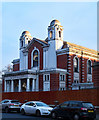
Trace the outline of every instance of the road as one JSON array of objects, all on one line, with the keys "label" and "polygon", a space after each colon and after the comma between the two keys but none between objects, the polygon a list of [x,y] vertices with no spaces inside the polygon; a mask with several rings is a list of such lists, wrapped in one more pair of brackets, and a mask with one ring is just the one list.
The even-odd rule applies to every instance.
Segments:
[{"label": "road", "polygon": [[[19,113],[14,112],[12,113],[2,113],[2,119],[0,120],[54,120],[52,119],[51,118],[46,116],[47,117],[42,116],[44,117],[38,117],[31,115],[22,115]],[[95,120],[99,120],[99,114],[97,114],[97,116]],[[0,114],[1,114],[1,113],[0,112]]]},{"label": "road", "polygon": [[12,112],[14,113],[2,113],[2,120],[53,120],[51,118],[47,117],[38,117],[31,115],[21,115],[20,113],[16,113]]}]

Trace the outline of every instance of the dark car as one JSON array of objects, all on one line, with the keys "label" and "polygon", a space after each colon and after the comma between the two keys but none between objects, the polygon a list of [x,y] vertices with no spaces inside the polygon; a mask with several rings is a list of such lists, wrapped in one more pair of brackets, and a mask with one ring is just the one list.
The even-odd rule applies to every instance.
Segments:
[{"label": "dark car", "polygon": [[91,104],[93,103],[81,101],[67,101],[55,107],[51,112],[51,117],[55,119],[56,117],[56,119],[59,118],[67,118],[71,120],[78,120],[84,118],[90,119],[93,120],[96,118],[96,112],[93,105]]},{"label": "dark car", "polygon": [[11,111],[15,111],[20,112],[20,108],[22,104],[17,100],[12,100],[6,99],[0,102],[0,106],[2,106],[2,110],[6,112],[7,113]]}]

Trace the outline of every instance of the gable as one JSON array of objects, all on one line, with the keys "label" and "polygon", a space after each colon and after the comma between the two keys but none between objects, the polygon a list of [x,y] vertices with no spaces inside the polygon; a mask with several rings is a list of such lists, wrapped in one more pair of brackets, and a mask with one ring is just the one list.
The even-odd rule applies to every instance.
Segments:
[{"label": "gable", "polygon": [[34,41],[31,45],[30,47],[29,45],[28,52],[28,69],[31,69],[31,65],[33,64],[31,64],[33,60],[32,57],[32,55],[33,51],[37,49],[39,52],[40,56],[39,60],[40,58],[40,63],[39,61],[40,65],[40,67],[39,65],[41,71],[43,68],[43,45],[40,43],[36,41]]}]

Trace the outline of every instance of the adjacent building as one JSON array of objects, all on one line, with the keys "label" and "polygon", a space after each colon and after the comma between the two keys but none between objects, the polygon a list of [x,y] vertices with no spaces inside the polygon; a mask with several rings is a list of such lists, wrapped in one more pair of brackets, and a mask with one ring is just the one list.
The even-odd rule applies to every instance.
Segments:
[{"label": "adjacent building", "polygon": [[32,91],[45,91],[66,90],[76,90],[88,88],[93,88],[94,86],[93,71],[93,66],[92,68],[93,63],[98,61],[97,52],[97,51],[84,47],[63,40],[63,26],[61,26],[61,23],[57,20],[53,20],[48,27],[48,37],[44,40],[42,40],[32,37],[29,31],[24,31],[20,37],[19,41],[20,43],[20,48],[19,52],[20,54],[20,58],[18,59],[13,60],[13,72],[5,73],[3,83],[3,88],[4,92],[11,92]]}]

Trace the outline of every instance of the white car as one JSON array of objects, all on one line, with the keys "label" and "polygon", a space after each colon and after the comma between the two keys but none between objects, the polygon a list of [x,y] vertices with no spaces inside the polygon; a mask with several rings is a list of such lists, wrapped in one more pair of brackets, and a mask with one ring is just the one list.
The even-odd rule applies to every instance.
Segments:
[{"label": "white car", "polygon": [[53,108],[48,106],[48,105],[42,102],[38,101],[30,101],[28,102],[27,102],[21,106],[20,110],[21,114],[35,114],[37,116],[46,115],[50,115],[51,111]]}]

